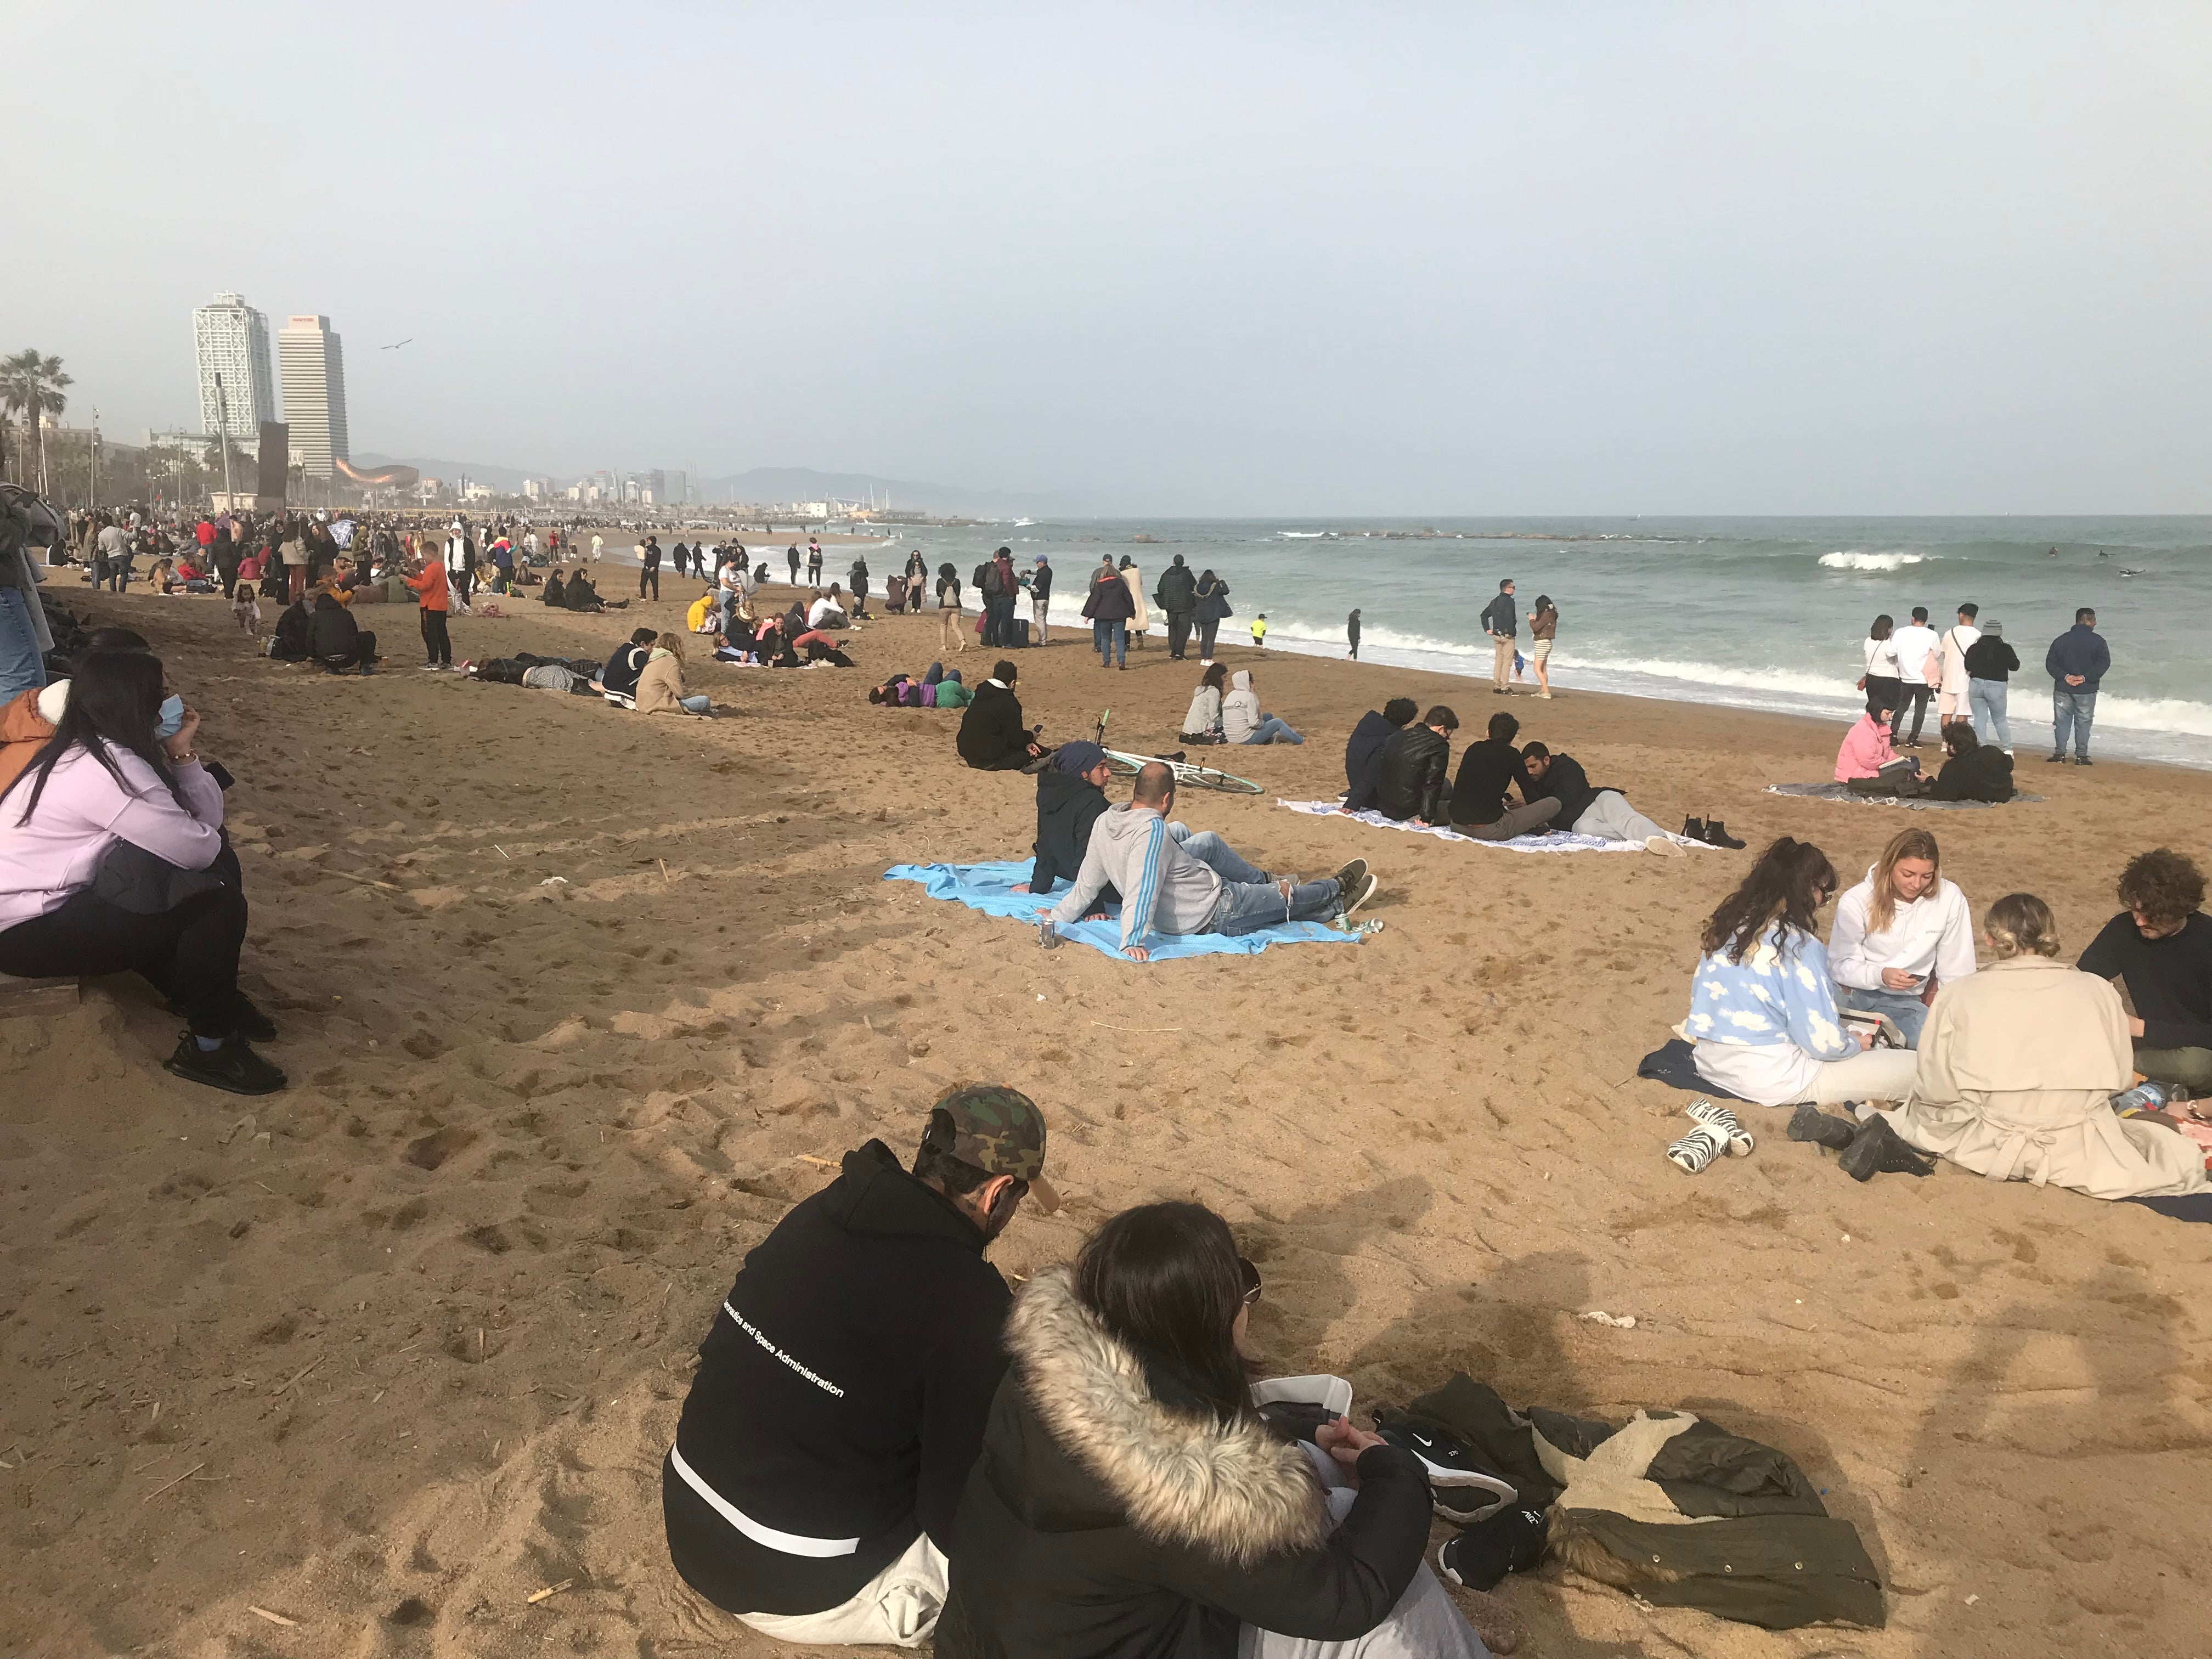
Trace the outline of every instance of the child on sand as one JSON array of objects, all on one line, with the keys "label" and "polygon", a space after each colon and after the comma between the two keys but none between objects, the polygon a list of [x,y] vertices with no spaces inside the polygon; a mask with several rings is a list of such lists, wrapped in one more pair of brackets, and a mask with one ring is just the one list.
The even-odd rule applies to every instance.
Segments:
[{"label": "child on sand", "polygon": [[1251,626],[1252,641],[1255,648],[1264,648],[1264,641],[1267,628],[1266,613],[1259,613]]}]

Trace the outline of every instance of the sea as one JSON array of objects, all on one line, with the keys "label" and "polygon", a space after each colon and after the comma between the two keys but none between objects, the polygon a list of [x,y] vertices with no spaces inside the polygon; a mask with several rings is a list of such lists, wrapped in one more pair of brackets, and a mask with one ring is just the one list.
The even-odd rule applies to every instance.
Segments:
[{"label": "sea", "polygon": [[[1551,667],[1554,686],[1819,717],[1842,725],[1862,708],[1863,641],[1878,612],[1903,623],[1923,605],[1939,632],[1969,600],[2003,626],[2023,665],[2011,684],[2008,711],[2017,751],[2035,756],[2051,734],[2045,651],[2081,606],[2094,607],[2113,659],[2096,709],[2094,752],[2212,769],[2212,517],[1729,519],[1081,520],[901,528],[882,549],[866,549],[874,592],[913,546],[963,574],[1002,543],[1024,563],[1048,554],[1058,574],[1054,612],[1076,621],[1085,574],[1104,551],[1135,559],[1148,592],[1174,556],[1226,581],[1235,614],[1222,636],[1247,641],[1251,618],[1267,613],[1270,648],[1340,657],[1349,611],[1362,610],[1362,660],[1487,678],[1492,653],[1478,617],[1504,578],[1513,578],[1522,617],[1547,594],[1561,615]],[[841,575],[854,550],[831,546],[830,574]]]}]

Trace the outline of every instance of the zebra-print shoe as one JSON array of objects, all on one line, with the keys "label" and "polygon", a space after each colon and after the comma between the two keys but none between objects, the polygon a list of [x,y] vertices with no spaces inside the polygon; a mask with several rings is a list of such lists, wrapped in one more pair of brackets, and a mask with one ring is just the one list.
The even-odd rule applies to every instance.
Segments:
[{"label": "zebra-print shoe", "polygon": [[1754,1138],[1742,1127],[1731,1109],[1702,1099],[1685,1109],[1686,1114],[1698,1123],[1714,1129],[1726,1138],[1729,1156],[1750,1156],[1755,1146]]},{"label": "zebra-print shoe", "polygon": [[1667,1148],[1667,1158],[1687,1174],[1697,1175],[1725,1154],[1729,1144],[1724,1134],[1718,1129],[1700,1125]]}]

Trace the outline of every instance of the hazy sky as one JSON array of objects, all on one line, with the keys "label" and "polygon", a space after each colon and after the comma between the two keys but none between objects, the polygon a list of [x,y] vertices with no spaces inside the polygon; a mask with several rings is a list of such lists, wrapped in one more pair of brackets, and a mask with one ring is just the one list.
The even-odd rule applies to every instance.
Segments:
[{"label": "hazy sky", "polygon": [[59,353],[111,431],[198,422],[190,311],[226,289],[270,314],[325,312],[344,337],[354,448],[542,468],[814,465],[994,489],[1079,490],[1126,511],[1248,514],[2211,511],[2212,8],[2199,4],[1581,4],[1018,6],[113,3],[11,7],[11,56],[43,63],[9,178],[18,251],[0,285],[0,346]]}]

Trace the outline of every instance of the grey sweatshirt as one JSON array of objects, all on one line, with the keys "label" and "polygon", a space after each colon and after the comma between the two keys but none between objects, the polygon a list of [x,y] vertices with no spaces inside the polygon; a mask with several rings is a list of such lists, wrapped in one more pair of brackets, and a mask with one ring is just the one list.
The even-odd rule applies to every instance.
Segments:
[{"label": "grey sweatshirt", "polygon": [[1121,947],[1141,945],[1149,931],[1176,936],[1200,932],[1211,917],[1219,896],[1223,878],[1214,871],[1185,852],[1181,843],[1191,834],[1184,824],[1166,823],[1157,809],[1118,803],[1096,819],[1076,881],[1049,915],[1054,925],[1066,926],[1082,919],[1109,881],[1124,896],[1121,910]]}]

